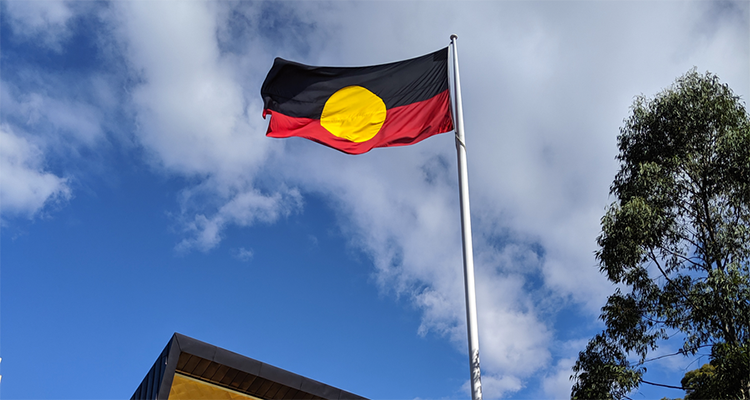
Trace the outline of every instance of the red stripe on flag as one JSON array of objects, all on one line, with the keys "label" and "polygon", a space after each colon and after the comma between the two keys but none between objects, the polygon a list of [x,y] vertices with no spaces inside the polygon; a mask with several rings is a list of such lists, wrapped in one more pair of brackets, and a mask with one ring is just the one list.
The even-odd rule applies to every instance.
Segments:
[{"label": "red stripe on flag", "polygon": [[449,99],[449,92],[447,90],[427,100],[387,110],[386,120],[378,133],[371,139],[365,142],[356,143],[333,135],[320,125],[320,120],[307,118],[296,118],[287,116],[271,110],[264,110],[264,113],[272,114],[266,135],[277,138],[302,137],[336,149],[349,154],[362,154],[376,147],[388,147],[414,144],[431,136],[453,130],[453,124],[450,116]]}]

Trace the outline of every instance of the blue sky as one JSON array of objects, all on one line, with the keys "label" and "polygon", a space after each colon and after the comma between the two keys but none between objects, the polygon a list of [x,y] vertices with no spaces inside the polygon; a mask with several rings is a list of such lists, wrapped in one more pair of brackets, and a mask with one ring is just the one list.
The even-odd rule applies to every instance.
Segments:
[{"label": "blue sky", "polygon": [[[715,73],[746,101],[750,92],[750,10],[747,2],[567,2],[126,2],[0,1],[0,354],[1,396],[8,399],[128,399],[173,333],[178,332],[373,399],[451,399],[468,397],[468,372],[455,151],[452,134],[438,135],[413,146],[375,150],[362,156],[349,156],[302,139],[266,139],[259,88],[275,56],[315,65],[367,65],[410,58],[447,46],[451,33],[458,33],[472,203],[484,397],[529,399],[569,397],[570,369],[578,352],[601,327],[597,312],[613,288],[599,273],[593,254],[601,216],[609,202],[608,187],[616,171],[616,135],[635,95],[653,95],[692,68]],[[670,357],[649,364],[648,380],[672,384],[703,361]],[[679,392],[644,387],[630,396],[635,399],[682,396]],[[672,353],[679,344],[668,343],[654,355]]]}]

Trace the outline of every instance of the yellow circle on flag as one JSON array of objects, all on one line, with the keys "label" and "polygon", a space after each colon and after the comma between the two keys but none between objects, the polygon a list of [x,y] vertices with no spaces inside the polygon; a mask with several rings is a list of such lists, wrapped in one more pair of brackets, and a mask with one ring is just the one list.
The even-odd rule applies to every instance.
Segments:
[{"label": "yellow circle on flag", "polygon": [[386,118],[386,108],[382,99],[364,87],[358,86],[348,86],[337,91],[326,101],[320,120],[321,126],[336,136],[357,143],[368,141],[376,135],[382,126]]}]

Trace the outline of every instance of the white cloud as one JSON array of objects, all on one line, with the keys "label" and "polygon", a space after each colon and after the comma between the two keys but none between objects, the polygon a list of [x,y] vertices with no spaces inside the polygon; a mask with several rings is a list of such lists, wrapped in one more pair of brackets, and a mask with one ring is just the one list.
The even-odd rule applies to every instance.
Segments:
[{"label": "white cloud", "polygon": [[[482,383],[482,387],[483,397],[495,398],[502,397],[506,395],[514,393],[524,388],[522,381],[518,378],[513,376],[496,376],[489,374],[484,374],[481,379]],[[470,395],[470,387],[467,381],[463,388],[466,393]]]},{"label": "white cloud", "polygon": [[259,97],[246,98],[242,88],[236,82],[240,75],[237,67],[221,56],[216,39],[217,22],[215,13],[207,3],[189,2],[137,2],[133,3],[118,3],[123,20],[122,29],[127,46],[131,66],[142,81],[133,91],[133,99],[138,115],[139,128],[136,133],[142,142],[154,155],[154,161],[170,171],[187,175],[208,174],[225,177],[228,182],[244,175],[251,175],[265,158],[268,141],[256,133],[264,130],[263,122],[248,116],[247,109],[255,110],[259,108]]},{"label": "white cloud", "polygon": [[51,142],[65,142],[70,145],[92,147],[96,146],[103,137],[103,133],[100,124],[100,110],[92,105],[83,102],[67,99],[56,98],[34,92],[22,95],[17,106],[19,114],[26,117],[26,124],[33,126],[50,126],[46,139]]},{"label": "white cloud", "polygon": [[257,222],[271,223],[275,221],[282,215],[287,215],[291,212],[300,209],[302,204],[302,198],[298,191],[293,189],[268,195],[264,195],[250,188],[243,188],[244,190],[226,198],[226,202],[214,213],[208,216],[201,213],[192,215],[187,211],[182,217],[184,221],[184,231],[190,236],[180,242],[177,246],[178,251],[187,251],[196,248],[202,251],[207,251],[215,247],[221,240],[221,232],[229,225],[250,226]]},{"label": "white cloud", "polygon": [[237,82],[243,79],[242,63],[230,54],[222,54],[218,45],[219,16],[226,16],[222,9],[208,3],[190,2],[118,3],[121,40],[128,52],[129,65],[141,81],[133,90],[132,97],[138,121],[137,137],[144,146],[154,166],[166,172],[199,179],[200,185],[183,190],[182,217],[188,237],[177,246],[181,250],[196,248],[207,251],[220,243],[222,230],[229,224],[248,226],[256,222],[272,222],[281,215],[287,215],[300,207],[301,197],[297,191],[272,184],[274,190],[262,191],[254,186],[256,175],[268,156],[270,143],[259,133],[265,130],[264,122],[258,119],[260,104],[259,96],[247,94]]},{"label": "white cloud", "polygon": [[[31,218],[41,212],[46,205],[62,204],[73,196],[69,178],[76,176],[65,169],[66,165],[91,161],[79,159],[81,148],[94,149],[106,141],[102,126],[103,110],[87,102],[74,99],[70,95],[60,94],[56,91],[65,92],[60,79],[52,78],[40,85],[45,78],[40,72],[30,68],[24,71],[25,77],[17,82],[0,81],[0,99],[3,115],[1,148],[2,162],[0,189],[2,193],[2,211],[4,216],[17,215]],[[47,161],[53,158],[73,159],[71,163],[62,163],[61,172],[54,174],[45,170]],[[79,86],[86,86],[86,82],[79,82]]]},{"label": "white cloud", "polygon": [[[545,376],[542,382],[542,388],[546,399],[569,399],[573,383],[570,378],[572,374],[572,368],[575,363],[575,358],[565,358],[558,360],[554,367],[549,374]],[[584,342],[582,346],[586,346]]]},{"label": "white cloud", "polygon": [[241,261],[245,262],[249,262],[253,257],[254,253],[251,249],[245,249],[244,247],[240,247],[233,252],[234,257]]},{"label": "white cloud", "polygon": [[66,1],[49,0],[47,1],[12,1],[4,2],[4,6],[9,18],[8,18],[14,33],[29,42],[43,45],[57,52],[62,51],[62,43],[69,35],[68,21],[75,15]]},{"label": "white cloud", "polygon": [[67,179],[55,175],[44,170],[44,156],[39,147],[13,132],[8,125],[4,124],[0,126],[0,206],[3,216],[21,216],[30,218],[37,214],[47,204],[69,200],[71,193]]},{"label": "white cloud", "polygon": [[483,360],[483,365],[493,372],[501,372],[524,378],[543,368],[549,363],[551,356],[548,346],[552,338],[552,333],[546,324],[537,314],[534,304],[537,300],[527,294],[525,288],[526,278],[520,274],[502,274],[479,275],[477,290],[482,294],[478,298],[483,306],[480,310],[480,341]]}]

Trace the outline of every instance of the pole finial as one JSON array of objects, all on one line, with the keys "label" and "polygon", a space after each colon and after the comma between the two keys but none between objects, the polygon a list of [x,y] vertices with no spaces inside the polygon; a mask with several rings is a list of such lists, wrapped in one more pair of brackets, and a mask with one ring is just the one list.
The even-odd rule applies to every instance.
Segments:
[{"label": "pole finial", "polygon": [[453,40],[458,38],[458,35],[456,34],[451,34],[450,39]]}]

